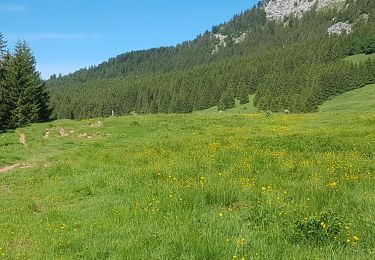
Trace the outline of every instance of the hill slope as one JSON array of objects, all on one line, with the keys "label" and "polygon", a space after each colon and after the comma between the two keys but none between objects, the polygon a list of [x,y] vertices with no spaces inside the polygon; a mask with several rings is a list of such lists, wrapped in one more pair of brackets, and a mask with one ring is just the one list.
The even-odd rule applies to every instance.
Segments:
[{"label": "hill slope", "polygon": [[362,54],[361,54],[350,56],[344,59],[347,61],[349,61],[355,63],[360,63],[368,61],[370,59],[375,59],[375,53],[370,55]]},{"label": "hill slope", "polygon": [[[254,7],[235,17],[230,21],[214,27],[211,32],[206,32],[193,41],[183,43],[175,47],[162,48],[123,54],[96,67],[81,70],[68,76],[60,78],[53,77],[47,83],[51,90],[55,118],[83,118],[110,115],[113,108],[117,114],[128,114],[134,111],[138,113],[188,113],[218,106],[227,109],[232,108],[235,97],[240,100],[254,94],[254,105],[261,110],[281,111],[287,109],[293,112],[306,112],[317,111],[319,105],[333,96],[374,82],[375,62],[360,64],[343,63],[342,59],[350,55],[375,52],[375,2],[366,0],[349,1],[342,9],[307,10],[301,20],[292,16],[284,19],[283,23],[267,20],[267,14],[262,6]],[[338,22],[348,22],[353,29],[353,33],[329,36],[327,30]]]},{"label": "hill slope", "polygon": [[375,113],[375,84],[373,84],[356,90],[350,91],[336,97],[331,100],[327,101],[322,105],[320,106],[319,111],[322,112],[337,112],[358,113],[371,112]]}]

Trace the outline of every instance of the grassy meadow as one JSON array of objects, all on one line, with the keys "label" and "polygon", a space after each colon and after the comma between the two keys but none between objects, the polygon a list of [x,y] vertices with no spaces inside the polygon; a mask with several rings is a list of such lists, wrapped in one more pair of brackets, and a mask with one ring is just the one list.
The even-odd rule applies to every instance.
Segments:
[{"label": "grassy meadow", "polygon": [[[363,110],[346,106],[351,112],[338,111],[296,115],[230,114],[150,115],[79,121],[62,120],[44,124],[37,124],[11,132],[0,134],[0,165],[19,164],[17,168],[0,174],[0,259],[266,259],[375,259],[375,108]],[[18,136],[21,132],[26,134],[26,146],[19,145]],[[46,128],[51,132],[48,138],[42,138]],[[65,136],[57,134],[64,127]],[[103,123],[89,126],[99,120]],[[330,111],[326,105],[323,111]]]},{"label": "grassy meadow", "polygon": [[354,63],[361,63],[369,59],[373,59],[375,58],[375,54],[368,54],[370,55],[362,54],[356,54],[358,55],[353,55],[346,58],[345,59],[346,61],[350,61]]},{"label": "grassy meadow", "polygon": [[320,112],[329,112],[348,113],[352,113],[354,112],[359,113],[374,112],[375,108],[375,84],[372,84],[359,89],[347,92],[328,101],[323,104],[320,108]]}]

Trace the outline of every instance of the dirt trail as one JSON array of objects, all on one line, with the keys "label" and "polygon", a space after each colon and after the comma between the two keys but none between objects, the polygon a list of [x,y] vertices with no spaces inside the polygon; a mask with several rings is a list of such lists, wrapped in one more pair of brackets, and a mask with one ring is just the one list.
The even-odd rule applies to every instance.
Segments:
[{"label": "dirt trail", "polygon": [[0,173],[4,173],[19,167],[21,165],[17,164],[13,164],[15,165],[11,165],[0,167]]},{"label": "dirt trail", "polygon": [[23,169],[30,168],[33,166],[31,165],[15,164],[11,165],[5,166],[0,167],[0,174],[3,173],[5,173],[14,169],[18,169],[16,168]]}]

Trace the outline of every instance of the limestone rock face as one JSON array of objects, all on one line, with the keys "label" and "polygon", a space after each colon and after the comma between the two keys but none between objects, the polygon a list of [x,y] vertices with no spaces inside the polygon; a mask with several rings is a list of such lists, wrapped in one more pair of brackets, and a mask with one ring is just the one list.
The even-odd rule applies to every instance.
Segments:
[{"label": "limestone rock face", "polygon": [[212,54],[213,54],[217,53],[220,49],[221,47],[225,48],[227,45],[226,40],[228,37],[228,35],[218,34],[214,34],[210,37],[213,37],[219,40],[219,43],[217,44],[212,52]]},{"label": "limestone rock face", "polygon": [[324,8],[341,2],[345,2],[345,0],[263,0],[263,3],[265,10],[268,19],[272,20],[281,21],[284,17],[293,15],[297,17],[301,17],[304,13],[312,9],[316,5],[318,9]]},{"label": "limestone rock face", "polygon": [[246,38],[246,36],[249,34],[245,33],[242,33],[241,35],[236,38],[233,38],[234,43],[238,44],[244,42]]},{"label": "limestone rock face", "polygon": [[212,54],[218,53],[221,48],[226,48],[227,46],[227,41],[231,41],[236,44],[239,44],[244,42],[248,34],[249,33],[243,33],[237,37],[231,37],[227,35],[218,33],[219,34],[212,34],[211,37],[216,39],[220,41],[217,43],[212,51]]},{"label": "limestone rock face", "polygon": [[352,25],[347,23],[340,22],[331,26],[328,30],[329,35],[333,35],[350,34],[352,31]]}]

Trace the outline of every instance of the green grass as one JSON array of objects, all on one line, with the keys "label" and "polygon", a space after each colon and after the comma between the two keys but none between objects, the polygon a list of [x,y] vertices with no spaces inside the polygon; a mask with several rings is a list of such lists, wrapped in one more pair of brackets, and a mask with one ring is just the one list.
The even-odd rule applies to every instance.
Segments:
[{"label": "green grass", "polygon": [[347,61],[349,61],[355,63],[360,63],[365,61],[369,59],[375,59],[375,53],[373,54],[368,55],[364,54],[361,54],[350,56],[344,59]]},{"label": "green grass", "polygon": [[[229,109],[223,112],[223,113],[228,114],[249,114],[256,113],[257,111],[257,109],[253,104],[254,95],[250,95],[249,98],[249,103],[245,104],[240,104],[240,101],[238,100],[235,101],[235,107],[231,109]],[[212,107],[205,110],[192,112],[195,114],[211,114],[218,113],[220,112],[217,105]]]},{"label": "green grass", "polygon": [[[264,116],[260,114],[235,115],[223,114],[161,115],[137,116],[104,119],[102,128],[92,128],[88,125],[93,121],[57,121],[46,124],[39,124],[0,135],[0,147],[1,165],[19,162],[30,163],[32,168],[14,170],[0,175],[0,258],[9,259],[202,259],[256,259],[373,259],[375,255],[375,162],[375,113],[343,114],[339,116],[333,113]],[[18,143],[17,132],[26,132],[28,148],[21,147]],[[69,133],[69,137],[61,137],[56,133],[61,126]],[[50,138],[45,140],[42,136],[45,128],[53,129]],[[91,135],[92,139],[81,137],[84,133]]]},{"label": "green grass", "polygon": [[347,92],[332,99],[326,102],[318,109],[322,112],[336,112],[343,113],[341,112],[354,113],[375,112],[375,84],[369,85],[359,89]]}]

